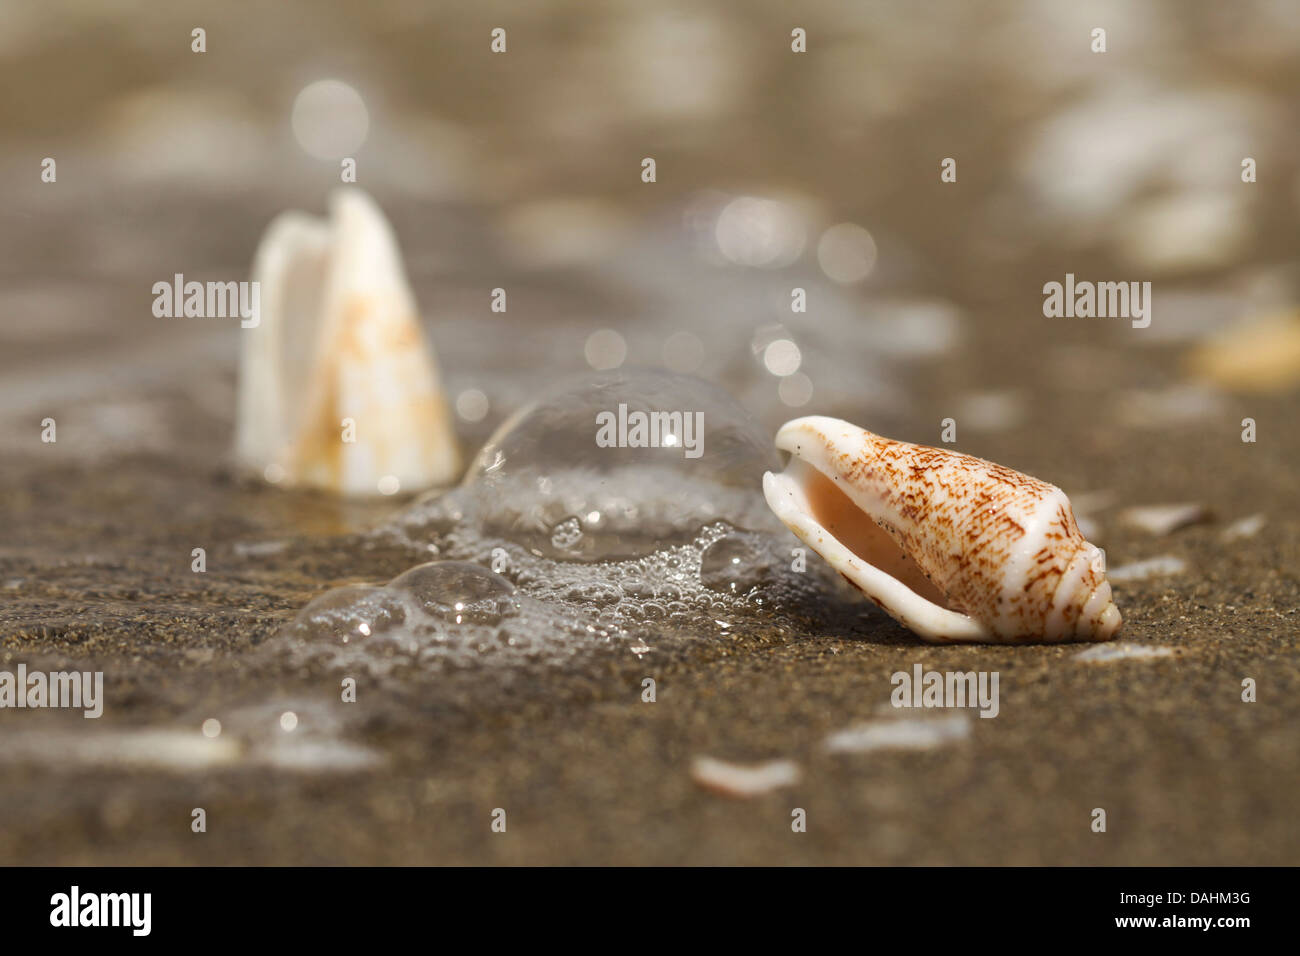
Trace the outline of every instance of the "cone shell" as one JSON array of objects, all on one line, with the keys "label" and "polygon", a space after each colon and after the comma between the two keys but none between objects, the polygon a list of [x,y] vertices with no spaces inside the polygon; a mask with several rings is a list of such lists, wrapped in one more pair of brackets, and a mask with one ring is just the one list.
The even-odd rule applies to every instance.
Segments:
[{"label": "cone shell", "polygon": [[[256,254],[252,276],[261,286],[262,317],[258,327],[243,330],[236,450],[241,465],[266,474],[273,469],[284,484],[314,487],[346,494],[375,494],[385,488],[411,490],[452,483],[459,473],[460,459],[452,420],[432,350],[423,333],[414,296],[407,283],[396,238],[377,204],[359,188],[340,189],[331,197],[329,221],[286,211],[270,224]],[[352,421],[352,434],[345,439],[344,419]]]},{"label": "cone shell", "polygon": [[776,446],[792,454],[785,473],[765,475],[764,488],[768,503],[787,526],[868,597],[924,639],[936,642],[978,641],[1001,643],[1109,640],[1122,624],[1105,577],[1104,554],[1081,535],[1067,497],[1057,487],[993,463],[955,452],[886,439],[841,420],[809,416],[787,423],[777,435]]}]

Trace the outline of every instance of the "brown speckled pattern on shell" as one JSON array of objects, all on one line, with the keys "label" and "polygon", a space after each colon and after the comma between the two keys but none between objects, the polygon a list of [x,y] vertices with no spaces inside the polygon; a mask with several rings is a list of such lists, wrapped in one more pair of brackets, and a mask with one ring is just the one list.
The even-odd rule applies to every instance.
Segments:
[{"label": "brown speckled pattern on shell", "polygon": [[947,598],[948,606],[975,619],[1003,640],[1108,639],[1119,618],[1113,610],[1103,623],[1110,592],[1096,550],[1082,537],[1066,496],[1055,486],[992,462],[955,452],[888,439],[831,418],[801,419],[796,447],[784,446],[829,477],[895,541]]}]

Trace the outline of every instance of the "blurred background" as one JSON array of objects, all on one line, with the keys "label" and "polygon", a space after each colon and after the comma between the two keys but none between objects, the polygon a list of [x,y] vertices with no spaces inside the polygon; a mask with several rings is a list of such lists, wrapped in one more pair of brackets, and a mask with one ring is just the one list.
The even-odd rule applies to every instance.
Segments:
[{"label": "blurred background", "polygon": [[[253,489],[229,480],[240,328],[236,319],[154,317],[155,281],[246,279],[263,228],[284,208],[322,214],[345,157],[393,222],[469,453],[509,414],[566,373],[644,365],[719,381],[769,431],[796,414],[836,414],[889,436],[938,445],[944,418],[956,421],[956,447],[1060,484],[1114,564],[1173,555],[1185,575],[1126,585],[1126,635],[1180,646],[1147,695],[1042,648],[927,651],[927,662],[1018,670],[1022,701],[953,763],[818,766],[830,785],[800,799],[839,822],[789,850],[788,807],[768,806],[765,837],[742,814],[700,803],[681,769],[695,749],[751,760],[806,748],[887,693],[884,676],[923,652],[893,629],[864,640],[739,634],[733,655],[704,643],[671,674],[701,695],[651,726],[604,683],[575,676],[501,696],[426,694],[366,726],[397,768],[362,782],[203,779],[204,799],[226,808],[224,839],[197,845],[150,822],[194,801],[192,782],[121,744],[149,773],[103,768],[37,732],[6,742],[0,859],[24,862],[476,862],[1296,862],[1290,799],[1297,783],[1295,638],[1295,420],[1300,373],[1300,5],[1286,0],[811,2],[357,2],[198,3],[53,0],[0,5],[0,646],[7,661],[109,667],[112,716],[134,726],[209,716],[204,702],[247,695],[250,727],[279,715],[240,657],[325,586],[408,566],[341,548],[333,536],[366,528],[394,506]],[[1045,318],[1042,287],[1070,273],[1082,280],[1152,282],[1152,320]],[[436,824],[484,815],[504,782],[533,801],[534,837],[485,845],[475,829]],[[1144,825],[1107,844],[1064,826],[1056,811],[1084,814],[1098,791]],[[1123,527],[1118,507],[1198,502],[1196,526],[1175,537]],[[1273,710],[1236,703],[1241,673],[1270,678]],[[221,574],[191,575],[186,554],[203,540]],[[58,420],[57,446],[38,441],[43,418]],[[508,291],[508,312],[490,311],[496,287]],[[806,290],[807,312],[791,311],[791,289]],[[747,695],[712,694],[736,677]],[[1258,442],[1242,442],[1243,419],[1257,424]]]},{"label": "blurred background", "polygon": [[[258,235],[276,212],[293,207],[321,213],[345,156],[394,221],[420,303],[461,405],[468,440],[478,441],[503,414],[562,371],[627,362],[720,377],[772,426],[790,409],[857,413],[897,429],[942,382],[953,390],[944,413],[980,425],[1021,425],[1043,390],[1109,406],[1108,415],[1185,419],[1222,409],[1217,387],[1259,382],[1249,364],[1193,376],[1165,363],[1244,319],[1267,319],[1258,348],[1290,357],[1267,365],[1264,385],[1289,389],[1300,374],[1293,309],[1296,299],[1298,9],[1291,3],[1081,3],[1029,0],[983,3],[772,3],[377,3],[159,4],[117,2],[5,4],[0,44],[3,79],[3,403],[9,426],[81,402],[91,428],[74,443],[85,452],[150,440],[157,448],[206,439],[228,422],[238,330],[217,319],[154,319],[150,286],[179,272],[199,280],[246,278]],[[1136,331],[1123,321],[1044,319],[1041,286],[1065,276],[1155,283],[1154,324]],[[808,313],[792,314],[789,288],[808,289]],[[508,290],[509,314],[489,311],[493,287]],[[41,182],[42,158],[57,159],[57,184]],[[642,158],[656,159],[657,183],[641,182]],[[507,53],[490,52],[494,27],[506,29]],[[1258,183],[1241,182],[1243,158],[1257,161]],[[791,52],[794,28],[806,30],[808,53]],[[956,160],[956,183],[940,182],[943,159]],[[206,53],[191,52],[193,28],[206,30]],[[1106,30],[1106,53],[1092,52],[1094,28]]]}]

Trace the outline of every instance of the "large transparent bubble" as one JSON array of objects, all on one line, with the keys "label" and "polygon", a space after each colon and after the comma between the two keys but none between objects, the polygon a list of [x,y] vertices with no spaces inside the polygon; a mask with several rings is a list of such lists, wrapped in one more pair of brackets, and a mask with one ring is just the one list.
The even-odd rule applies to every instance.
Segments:
[{"label": "large transparent bubble", "polygon": [[593,561],[639,557],[693,540],[703,526],[722,519],[739,528],[774,528],[760,491],[763,472],[780,467],[771,438],[727,392],[701,379],[654,370],[630,369],[581,376],[567,380],[507,420],[481,450],[464,480],[465,497],[483,531],[519,543],[536,555],[564,560]]},{"label": "large transparent bubble", "polygon": [[389,582],[388,588],[408,596],[423,613],[448,623],[461,624],[466,623],[495,624],[517,611],[513,595],[515,588],[508,580],[493,572],[468,562],[450,561],[428,562],[410,569]]}]

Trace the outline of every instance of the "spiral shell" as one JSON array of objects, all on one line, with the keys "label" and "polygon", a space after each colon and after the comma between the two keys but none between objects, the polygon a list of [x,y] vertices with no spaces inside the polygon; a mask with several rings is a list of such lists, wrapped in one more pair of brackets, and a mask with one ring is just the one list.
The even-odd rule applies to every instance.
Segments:
[{"label": "spiral shell", "polygon": [[814,416],[789,421],[777,434],[776,446],[792,455],[784,473],[764,475],[764,492],[770,507],[790,529],[876,604],[927,641],[1013,643],[1109,640],[1122,622],[1105,577],[1104,554],[1081,536],[1067,496],[1057,487],[993,463],[955,452],[886,439],[841,420]]}]

